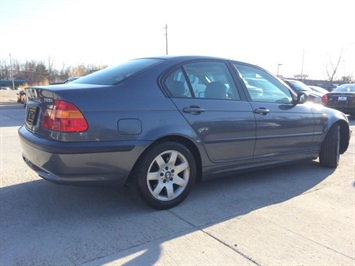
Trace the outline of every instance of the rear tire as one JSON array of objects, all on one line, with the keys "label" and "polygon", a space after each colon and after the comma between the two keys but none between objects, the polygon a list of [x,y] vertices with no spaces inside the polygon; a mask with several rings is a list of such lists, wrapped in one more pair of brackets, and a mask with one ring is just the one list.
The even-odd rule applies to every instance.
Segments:
[{"label": "rear tire", "polygon": [[321,148],[319,156],[320,165],[326,167],[332,168],[336,168],[338,166],[340,155],[340,127],[337,123],[331,127],[331,128],[327,134],[321,146]]},{"label": "rear tire", "polygon": [[191,152],[182,144],[175,142],[165,142],[157,145],[152,148],[145,154],[143,156],[136,165],[135,174],[138,193],[147,204],[156,209],[167,209],[175,206],[182,202],[189,194],[196,179],[196,165],[195,160]]}]

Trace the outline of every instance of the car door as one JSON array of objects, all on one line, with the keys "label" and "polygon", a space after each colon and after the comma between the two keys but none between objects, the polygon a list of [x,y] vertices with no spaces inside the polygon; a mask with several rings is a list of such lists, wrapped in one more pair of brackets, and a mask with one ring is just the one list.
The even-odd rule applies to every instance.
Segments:
[{"label": "car door", "polygon": [[198,61],[183,65],[171,73],[165,78],[164,83],[169,92],[171,99],[181,113],[195,131],[199,141],[204,145],[207,154],[210,160],[215,163],[228,162],[233,162],[242,164],[245,160],[252,160],[254,151],[256,135],[255,131],[256,127],[254,115],[249,102],[241,99],[229,69],[225,62],[219,61]]},{"label": "car door", "polygon": [[319,147],[319,143],[314,142],[315,119],[312,110],[312,104],[294,104],[294,100],[295,96],[284,84],[267,72],[257,67],[239,63],[235,63],[234,65],[238,71],[243,82],[255,115],[257,128],[256,133],[257,138],[254,156],[255,159],[272,160],[276,159],[285,160],[307,157],[315,153]]}]

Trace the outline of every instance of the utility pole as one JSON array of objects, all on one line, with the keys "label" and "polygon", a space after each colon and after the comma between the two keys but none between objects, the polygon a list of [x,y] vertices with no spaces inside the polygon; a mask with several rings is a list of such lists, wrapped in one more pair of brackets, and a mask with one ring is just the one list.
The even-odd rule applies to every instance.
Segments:
[{"label": "utility pole", "polygon": [[14,84],[13,71],[13,67],[12,62],[11,53],[9,54],[10,60],[10,74],[12,82],[12,90],[16,89],[13,87],[15,87]]},{"label": "utility pole", "polygon": [[166,23],[164,30],[165,28],[165,35],[166,49],[166,55],[168,55],[168,32],[167,28],[168,30],[168,26]]}]

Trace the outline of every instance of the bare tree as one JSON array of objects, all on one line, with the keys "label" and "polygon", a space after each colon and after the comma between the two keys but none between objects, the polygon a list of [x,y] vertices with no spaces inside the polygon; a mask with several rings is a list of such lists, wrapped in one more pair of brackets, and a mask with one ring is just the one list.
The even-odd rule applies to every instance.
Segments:
[{"label": "bare tree", "polygon": [[0,71],[0,79],[10,79],[10,70],[9,72],[10,67],[7,65],[6,60],[1,60]]},{"label": "bare tree", "polygon": [[41,62],[37,62],[33,60],[31,61],[27,61],[23,64],[19,66],[19,72],[16,77],[17,79],[21,79],[26,81],[29,85],[43,85],[48,84],[48,71],[45,65]]},{"label": "bare tree", "polygon": [[28,86],[37,85],[44,85],[56,83],[61,83],[69,77],[76,76],[83,76],[92,73],[96,71],[108,67],[105,65],[101,66],[89,65],[81,65],[73,67],[66,67],[64,63],[63,64],[61,70],[57,70],[54,66],[54,62],[50,56],[47,63],[35,60],[27,61],[24,63],[20,63],[14,59],[12,63],[12,69],[5,59],[0,59],[0,79],[9,80],[11,79],[11,71],[13,71],[13,77],[17,80],[24,80]]},{"label": "bare tree", "polygon": [[67,75],[68,73],[69,77],[78,76],[83,76],[94,72],[105,68],[108,66],[104,65],[102,66],[86,65],[88,66],[83,65],[79,65],[75,67],[71,67],[67,69]]},{"label": "bare tree", "polygon": [[52,57],[48,57],[48,80],[50,83],[53,79],[54,75],[53,71],[54,73],[53,65],[54,61],[50,58]]},{"label": "bare tree", "polygon": [[355,78],[353,81],[353,77],[350,75],[348,76],[344,76],[341,78],[342,82],[347,83],[353,83],[351,82],[355,81]]},{"label": "bare tree", "polygon": [[329,59],[329,63],[326,67],[326,71],[328,79],[328,80],[332,82],[333,81],[338,70],[339,66],[340,65],[343,53],[343,49],[342,49],[337,60],[335,64],[333,62],[330,56]]},{"label": "bare tree", "polygon": [[69,68],[68,71],[69,76],[73,77],[76,76],[82,76],[86,74],[86,67],[83,65],[77,65],[79,66]]}]

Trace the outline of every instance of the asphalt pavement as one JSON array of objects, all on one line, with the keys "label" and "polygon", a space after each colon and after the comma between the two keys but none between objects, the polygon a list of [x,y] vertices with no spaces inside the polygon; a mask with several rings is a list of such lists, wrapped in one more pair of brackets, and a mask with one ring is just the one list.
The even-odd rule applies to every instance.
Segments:
[{"label": "asphalt pavement", "polygon": [[1,173],[0,196],[0,266],[21,265],[311,265],[355,265],[355,120],[351,120],[352,139],[350,148],[341,158],[339,167],[335,170],[320,167],[317,161],[309,162],[209,181],[196,185],[187,199],[180,205],[169,210],[159,211],[149,208],[137,198],[125,187],[80,187],[56,185],[41,179],[23,162],[17,131],[24,121],[24,109],[21,104],[0,104],[0,167]]}]

